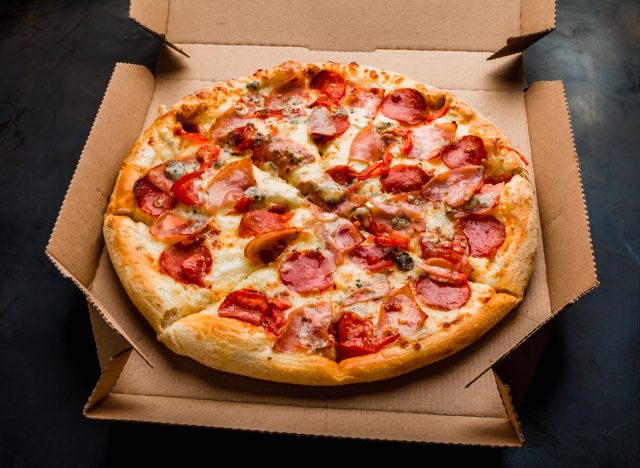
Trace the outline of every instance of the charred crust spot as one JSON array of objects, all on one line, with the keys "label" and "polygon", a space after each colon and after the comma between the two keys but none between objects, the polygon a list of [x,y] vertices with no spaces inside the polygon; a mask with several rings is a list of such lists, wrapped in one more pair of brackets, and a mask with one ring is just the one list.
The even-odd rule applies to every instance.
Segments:
[{"label": "charred crust spot", "polygon": [[409,344],[409,340],[405,339],[407,338],[402,337],[401,339],[400,337],[399,343],[401,348],[406,348]]},{"label": "charred crust spot", "polygon": [[414,342],[412,348],[413,346],[413,349],[417,351],[421,349],[421,344],[418,342]]}]

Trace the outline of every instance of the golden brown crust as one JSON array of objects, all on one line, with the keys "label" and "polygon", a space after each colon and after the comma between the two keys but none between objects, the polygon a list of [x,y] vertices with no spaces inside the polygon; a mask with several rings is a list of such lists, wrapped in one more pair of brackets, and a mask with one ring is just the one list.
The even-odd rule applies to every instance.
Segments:
[{"label": "golden brown crust", "polygon": [[517,305],[518,300],[507,294],[497,293],[473,315],[469,315],[434,334],[408,343],[404,346],[398,342],[376,353],[344,360],[339,363],[316,354],[294,353],[276,353],[271,350],[275,339],[256,327],[232,318],[222,318],[210,313],[195,314],[176,322],[159,335],[159,339],[176,353],[187,356],[216,369],[268,380],[306,385],[338,385],[379,380],[394,377],[443,359],[461,350],[481,337]]},{"label": "golden brown crust", "polygon": [[132,301],[158,333],[175,321],[182,317],[202,310],[213,302],[211,290],[193,285],[186,285],[174,280],[159,270],[158,261],[159,252],[164,246],[153,239],[145,225],[135,222],[128,217],[107,214],[103,228],[106,246],[111,258],[112,263],[124,287]]},{"label": "golden brown crust", "polygon": [[[158,334],[160,340],[177,353],[191,357],[210,367],[263,379],[307,385],[338,385],[390,378],[450,356],[478,339],[514,308],[521,299],[531,274],[538,233],[537,207],[526,169],[502,133],[476,111],[449,92],[418,83],[401,75],[355,64],[305,64],[286,62],[273,68],[257,71],[254,75],[225,82],[220,82],[183,99],[161,116],[145,131],[124,161],[105,217],[104,232],[107,247],[116,270],[128,294]],[[373,87],[413,87],[422,93],[428,101],[444,101],[459,124],[466,124],[487,143],[489,154],[485,167],[489,175],[497,179],[514,177],[504,186],[499,205],[491,212],[506,226],[506,239],[493,260],[472,259],[475,270],[470,280],[488,284],[499,292],[492,291],[488,300],[472,314],[464,314],[430,334],[402,345],[400,341],[373,354],[349,359],[338,363],[317,355],[301,353],[273,353],[274,338],[261,328],[231,318],[221,318],[207,308],[220,298],[207,289],[179,283],[159,270],[157,258],[164,245],[148,235],[148,227],[154,219],[139,210],[133,194],[133,184],[151,168],[177,155],[165,144],[185,119],[195,123],[212,121],[229,109],[230,101],[246,93],[247,85],[256,82],[261,87],[283,83],[301,71],[311,76],[321,69],[335,70],[349,80]]]}]

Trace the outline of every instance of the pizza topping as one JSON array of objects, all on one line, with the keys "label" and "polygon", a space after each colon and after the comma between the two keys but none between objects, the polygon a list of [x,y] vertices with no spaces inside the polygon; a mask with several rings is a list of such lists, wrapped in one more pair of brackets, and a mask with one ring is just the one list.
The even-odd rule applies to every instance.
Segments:
[{"label": "pizza topping", "polygon": [[386,247],[373,244],[360,244],[353,249],[351,253],[355,262],[370,271],[374,271],[392,268],[395,264],[394,247]]},{"label": "pizza topping", "polygon": [[347,220],[341,220],[340,224],[333,234],[333,238],[336,249],[341,253],[344,253],[363,242],[364,238],[358,229],[354,225],[353,223]]},{"label": "pizza topping", "polygon": [[380,299],[387,296],[390,290],[389,283],[384,274],[375,274],[370,283],[365,286],[361,285],[361,283],[356,282],[356,285],[360,287],[352,292],[343,300],[341,305],[346,307],[357,303]]},{"label": "pizza topping", "polygon": [[172,246],[162,252],[159,261],[161,267],[165,272],[178,281],[189,284],[194,284],[200,286],[204,286],[204,279],[211,270],[212,262],[212,257],[208,248],[201,243],[196,242],[186,245],[179,243]]},{"label": "pizza topping", "polygon": [[431,258],[422,263],[420,266],[430,278],[441,283],[444,283],[457,285],[464,284],[467,280],[466,274],[456,269],[456,266],[447,260],[440,258]]},{"label": "pizza topping", "polygon": [[345,165],[340,165],[330,168],[325,172],[336,182],[341,185],[347,186],[351,185],[353,181],[357,178],[358,172],[353,168],[349,166]]},{"label": "pizza topping", "polygon": [[396,263],[400,270],[405,271],[409,271],[413,269],[414,263],[413,259],[407,252],[395,249],[394,254],[394,259]]},{"label": "pizza topping", "polygon": [[427,275],[419,277],[416,287],[416,291],[417,299],[430,308],[442,310],[449,310],[458,309],[466,304],[470,297],[471,291],[467,282],[457,285],[446,284],[434,280]]},{"label": "pizza topping", "polygon": [[175,135],[180,137],[190,143],[195,144],[199,144],[208,143],[209,141],[205,136],[199,133],[191,133],[186,131],[181,127],[175,131]]},{"label": "pizza topping", "polygon": [[428,182],[430,177],[420,166],[414,165],[405,165],[402,164],[391,167],[386,175],[381,176],[380,180],[383,191],[395,193],[407,192],[420,190],[424,184]]},{"label": "pizza topping", "polygon": [[385,147],[384,141],[373,124],[371,123],[364,127],[357,133],[352,142],[350,147],[349,158],[350,161],[358,161],[369,162],[378,161],[384,155]]},{"label": "pizza topping", "polygon": [[173,197],[156,187],[145,177],[135,182],[133,189],[134,195],[140,210],[149,215],[154,216],[158,216],[171,209],[175,206],[176,202]]},{"label": "pizza topping", "polygon": [[401,194],[388,199],[384,202],[374,200],[370,200],[368,204],[371,217],[371,224],[368,229],[375,234],[381,234],[387,231],[402,231],[407,232],[411,230],[419,232],[424,230],[424,217],[423,210],[418,206],[413,205],[407,201],[408,198],[406,194]]},{"label": "pizza topping", "polygon": [[317,138],[323,136],[333,137],[337,134],[336,126],[329,110],[326,107],[318,106],[313,108],[309,116],[308,125],[308,132],[312,138]]},{"label": "pizza topping", "polygon": [[471,135],[466,135],[459,140],[456,144],[450,146],[444,150],[441,156],[443,161],[448,167],[452,169],[470,165],[481,165],[483,160],[487,158],[487,153],[482,138]]},{"label": "pizza topping", "polygon": [[451,170],[437,175],[431,179],[422,191],[425,198],[433,202],[443,201],[448,205],[452,207],[457,207],[463,204],[471,198],[480,188],[483,184],[483,178],[484,170],[482,166],[467,166],[460,168]]},{"label": "pizza topping", "polygon": [[298,237],[301,229],[295,228],[287,228],[266,232],[259,235],[250,241],[245,248],[244,253],[245,257],[257,264],[262,263],[267,264],[275,260],[283,252],[286,247]]},{"label": "pizza topping", "polygon": [[463,219],[460,223],[461,228],[469,242],[470,250],[470,255],[474,257],[491,257],[504,242],[505,238],[505,229],[503,224],[497,219],[490,215],[481,216],[473,215]]},{"label": "pizza topping", "polygon": [[293,211],[287,214],[281,214],[267,210],[254,210],[244,214],[240,221],[238,229],[238,235],[243,238],[254,237],[272,231],[288,228],[288,222],[293,215]]},{"label": "pizza topping", "polygon": [[150,233],[159,239],[171,242],[195,237],[207,228],[207,219],[195,219],[186,220],[169,211],[159,217],[150,228]]},{"label": "pizza topping", "polygon": [[175,181],[183,176],[199,169],[200,165],[196,158],[191,157],[177,160],[172,160],[154,167],[150,169],[146,176],[147,180],[155,186],[167,193],[171,194],[171,188]]},{"label": "pizza topping", "polygon": [[386,175],[389,171],[391,165],[392,159],[391,153],[386,153],[382,160],[375,162],[371,164],[366,168],[358,175],[358,179],[363,180],[373,177],[378,176],[382,176]]},{"label": "pizza topping", "polygon": [[486,214],[494,208],[499,203],[500,195],[504,187],[504,183],[491,184],[485,183],[471,199],[460,207],[464,211],[463,214]]},{"label": "pizza topping", "polygon": [[344,96],[346,88],[345,80],[342,76],[335,72],[327,70],[322,70],[313,78],[310,84],[310,88],[317,90],[328,100],[334,104],[338,105]]},{"label": "pizza topping", "polygon": [[380,88],[375,88],[353,87],[344,101],[344,105],[348,107],[365,109],[367,118],[373,119],[376,116],[384,95],[384,90]]},{"label": "pizza topping", "polygon": [[290,312],[289,316],[285,325],[273,348],[277,352],[310,351],[320,353],[330,358],[334,357],[335,338],[329,332],[331,326],[332,312],[331,305],[327,300],[314,303],[307,304]]},{"label": "pizza topping", "polygon": [[299,293],[319,292],[325,290],[333,285],[332,271],[333,267],[332,262],[319,251],[315,250],[305,250],[291,253],[282,263],[279,271],[282,282],[289,288]]},{"label": "pizza topping", "polygon": [[256,325],[262,324],[262,318],[269,307],[268,298],[264,293],[249,289],[241,289],[230,293],[224,300],[218,309],[218,315],[222,317],[232,317]]},{"label": "pizza topping", "polygon": [[407,157],[424,160],[428,160],[438,156],[444,148],[452,142],[456,132],[457,126],[455,122],[441,124],[431,124],[413,128],[412,133],[413,145]]},{"label": "pizza topping", "polygon": [[246,189],[256,184],[256,183],[250,158],[244,158],[230,162],[225,165],[215,174],[206,190],[206,206],[212,209],[220,207],[228,203],[235,203],[243,196]]},{"label": "pizza topping", "polygon": [[305,79],[302,77],[296,77],[279,86],[279,87],[272,92],[268,99],[267,104],[268,107],[300,106],[305,104],[310,100],[311,96],[306,87]]},{"label": "pizza topping", "polygon": [[284,311],[291,307],[291,304],[277,299],[269,300],[265,294],[251,289],[247,288],[231,292],[224,300],[217,310],[220,317],[229,317],[244,321],[256,325],[262,325],[266,330],[275,335],[280,333],[286,322],[284,315]]},{"label": "pizza topping", "polygon": [[409,285],[406,285],[393,291],[390,296],[385,299],[382,304],[377,325],[378,334],[382,336],[388,336],[391,334],[398,334],[402,336],[410,334],[416,331],[422,327],[426,318],[426,314],[421,310],[416,302],[412,291]]},{"label": "pizza topping", "polygon": [[238,127],[229,132],[224,139],[225,143],[229,146],[234,154],[238,154],[243,152],[263,143],[268,137],[258,131],[253,123],[249,123],[242,127]]},{"label": "pizza topping", "polygon": [[201,183],[201,177],[204,171],[202,170],[198,170],[182,177],[173,184],[171,188],[172,193],[177,201],[188,206],[193,206],[201,204],[199,192],[199,186]]},{"label": "pizza topping", "polygon": [[315,157],[306,146],[286,137],[280,136],[275,136],[269,141],[255,148],[253,155],[259,162],[270,162],[275,165],[281,177],[286,178],[288,174],[303,164],[307,164],[315,161]]},{"label": "pizza topping", "polygon": [[391,333],[385,336],[376,336],[374,333],[374,328],[370,319],[361,317],[352,312],[344,312],[340,317],[336,325],[337,359],[339,362],[346,359],[373,353],[378,351],[383,347],[397,339],[399,335]]},{"label": "pizza topping", "polygon": [[439,258],[447,260],[455,265],[461,265],[466,261],[465,257],[468,253],[468,244],[465,236],[461,233],[455,233],[451,239],[438,232],[432,231],[423,235],[420,240],[420,245],[423,258],[427,260],[433,258]]},{"label": "pizza topping", "polygon": [[421,93],[414,89],[408,88],[402,88],[393,91],[385,96],[380,107],[381,112],[387,117],[398,121],[407,125],[415,125],[426,119],[428,110],[427,102]]}]

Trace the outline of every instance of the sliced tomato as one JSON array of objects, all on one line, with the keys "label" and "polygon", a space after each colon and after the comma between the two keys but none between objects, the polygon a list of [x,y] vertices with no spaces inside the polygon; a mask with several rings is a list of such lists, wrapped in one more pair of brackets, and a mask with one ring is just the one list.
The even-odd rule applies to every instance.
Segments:
[{"label": "sliced tomato", "polygon": [[198,170],[183,176],[174,183],[171,188],[172,193],[176,200],[188,206],[195,206],[201,204],[195,183],[197,182],[204,171],[202,170]]}]

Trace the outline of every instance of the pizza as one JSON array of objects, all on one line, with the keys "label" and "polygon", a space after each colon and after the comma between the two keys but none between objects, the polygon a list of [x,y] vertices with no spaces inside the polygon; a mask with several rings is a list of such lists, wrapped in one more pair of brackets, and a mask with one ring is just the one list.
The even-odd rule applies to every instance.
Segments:
[{"label": "pizza", "polygon": [[531,273],[539,228],[536,204],[525,159],[495,126],[450,92],[419,83],[396,73],[356,64],[286,62],[247,77],[215,83],[167,109],[146,129],[122,164],[104,221],[104,236],[110,257],[124,288],[164,345],[209,367],[261,379],[305,385],[338,385],[390,378],[438,361],[463,349],[487,332],[521,301]]}]

